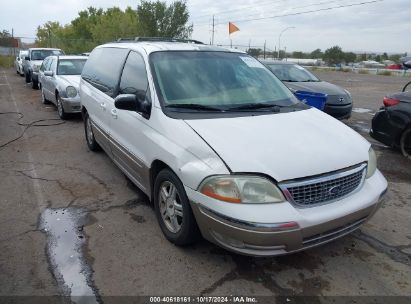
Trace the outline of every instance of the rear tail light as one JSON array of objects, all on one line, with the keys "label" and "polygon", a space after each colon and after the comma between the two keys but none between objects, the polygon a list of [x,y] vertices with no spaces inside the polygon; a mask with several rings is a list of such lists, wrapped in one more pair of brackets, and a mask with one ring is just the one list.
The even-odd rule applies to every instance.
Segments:
[{"label": "rear tail light", "polygon": [[385,96],[383,102],[384,106],[388,107],[396,105],[400,103],[400,100],[398,99],[386,97]]}]

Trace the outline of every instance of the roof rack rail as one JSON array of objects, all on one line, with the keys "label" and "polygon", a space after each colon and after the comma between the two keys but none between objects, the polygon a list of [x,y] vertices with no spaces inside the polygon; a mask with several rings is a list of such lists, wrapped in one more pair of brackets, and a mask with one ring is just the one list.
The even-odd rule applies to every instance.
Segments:
[{"label": "roof rack rail", "polygon": [[180,42],[184,43],[201,44],[205,44],[202,42],[197,40],[187,39],[174,38],[162,37],[137,37],[133,38],[120,38],[115,41],[119,43],[136,42]]}]

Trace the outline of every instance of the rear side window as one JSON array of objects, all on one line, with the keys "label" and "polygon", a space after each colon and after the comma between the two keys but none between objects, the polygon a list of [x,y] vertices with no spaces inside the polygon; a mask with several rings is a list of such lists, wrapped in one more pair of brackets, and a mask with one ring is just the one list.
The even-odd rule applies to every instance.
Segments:
[{"label": "rear side window", "polygon": [[114,48],[98,48],[91,53],[82,71],[82,78],[101,91],[112,97],[113,97],[115,92],[123,65],[128,53],[128,49]]},{"label": "rear side window", "polygon": [[126,61],[121,78],[119,90],[119,94],[133,94],[137,96],[141,100],[145,100],[148,87],[148,82],[145,63],[143,59],[140,55],[135,52],[131,51]]}]

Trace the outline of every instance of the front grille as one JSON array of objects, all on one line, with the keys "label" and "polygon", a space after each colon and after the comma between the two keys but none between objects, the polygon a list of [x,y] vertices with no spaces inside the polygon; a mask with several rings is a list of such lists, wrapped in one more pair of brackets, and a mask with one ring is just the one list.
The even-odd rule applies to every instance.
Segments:
[{"label": "front grille", "polygon": [[366,166],[367,165],[363,164],[362,165],[342,171],[337,172],[319,177],[303,179],[298,181],[281,183],[280,186],[288,200],[296,205],[304,207],[310,207],[315,205],[328,203],[342,198],[353,192],[361,186],[365,178]]}]

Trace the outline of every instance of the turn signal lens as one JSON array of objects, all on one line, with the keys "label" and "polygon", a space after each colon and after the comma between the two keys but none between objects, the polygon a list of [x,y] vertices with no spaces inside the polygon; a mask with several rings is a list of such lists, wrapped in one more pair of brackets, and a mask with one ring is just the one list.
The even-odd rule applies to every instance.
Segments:
[{"label": "turn signal lens", "polygon": [[396,105],[400,103],[400,100],[398,99],[386,97],[385,96],[383,102],[384,106],[388,107]]},{"label": "turn signal lens", "polygon": [[369,157],[367,169],[367,173],[366,178],[372,177],[375,172],[376,172],[377,166],[377,157],[373,149],[371,147],[369,150]]}]

